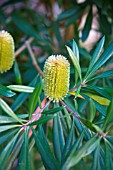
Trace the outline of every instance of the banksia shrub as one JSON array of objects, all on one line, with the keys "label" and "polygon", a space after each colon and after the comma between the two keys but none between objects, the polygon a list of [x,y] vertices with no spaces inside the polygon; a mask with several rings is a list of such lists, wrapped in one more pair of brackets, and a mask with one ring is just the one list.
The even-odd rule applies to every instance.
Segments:
[{"label": "banksia shrub", "polygon": [[46,60],[44,68],[44,91],[46,96],[51,100],[58,101],[64,98],[66,95],[69,89],[69,85],[70,69],[70,65],[68,61],[64,56],[60,55],[53,55],[51,56]]},{"label": "banksia shrub", "polygon": [[11,68],[13,64],[14,60],[14,42],[12,37],[9,33],[5,31],[1,31],[0,34],[0,71],[1,73],[5,72]]}]

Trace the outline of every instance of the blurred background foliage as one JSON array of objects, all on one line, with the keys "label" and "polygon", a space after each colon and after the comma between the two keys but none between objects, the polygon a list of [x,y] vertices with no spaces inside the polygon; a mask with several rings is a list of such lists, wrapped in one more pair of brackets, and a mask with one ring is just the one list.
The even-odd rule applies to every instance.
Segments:
[{"label": "blurred background foliage", "polygon": [[[72,46],[72,39],[74,39],[78,46],[80,54],[80,63],[83,75],[85,75],[90,60],[96,46],[99,40],[105,35],[105,42],[104,47],[107,47],[113,38],[113,1],[111,0],[103,1],[105,0],[57,0],[59,1],[51,0],[0,0],[0,30],[5,30],[11,33],[14,38],[15,44],[15,52],[16,61],[14,66],[11,70],[6,73],[0,75],[0,82],[4,85],[16,84],[19,85],[31,85],[33,86],[37,83],[33,81],[37,74],[37,70],[34,65],[26,46],[27,41],[31,41],[31,46],[37,62],[42,70],[43,70],[44,63],[47,57],[52,54],[62,54],[66,56],[70,60],[67,52],[65,46],[66,45]],[[107,110],[106,106],[102,106],[95,101],[95,102],[90,101],[90,106],[87,107],[88,101],[84,101],[80,98],[78,103],[71,97],[69,98],[73,100],[66,100],[69,105],[74,111],[78,110],[82,116],[92,120],[92,118],[87,114],[89,110],[93,109],[93,113],[95,114],[94,102],[97,110],[101,112],[102,115],[97,114],[95,121],[98,125],[103,119],[103,116]],[[29,102],[28,98],[28,94],[19,97],[20,94],[17,93],[17,95],[11,98],[4,98],[14,111],[18,113],[28,113],[29,108],[28,104]],[[88,87],[87,91],[98,93],[106,98],[110,99],[113,94],[112,85],[113,87],[112,77],[108,78],[104,78],[97,81],[96,80],[91,84],[94,86],[96,85],[104,88],[102,92],[100,89]],[[40,156],[35,147],[30,151],[32,169],[44,169]],[[76,165],[71,169],[90,169],[92,162],[92,156],[89,156],[83,160],[82,160]],[[44,129],[50,144],[53,143],[52,132],[52,122],[49,122],[49,125],[44,125]],[[101,73],[108,70],[113,70],[113,57],[97,72]],[[71,83],[70,88],[74,86],[76,81],[74,77],[74,69],[75,68],[71,67]],[[86,138],[90,138],[89,136],[89,132],[85,127]],[[96,156],[97,150],[101,150],[100,155],[103,150],[99,145],[96,151],[95,149],[95,154]],[[17,51],[23,47],[24,45],[25,49],[20,53]],[[107,94],[107,87],[111,88]],[[41,100],[43,97],[43,92],[41,95]],[[38,82],[40,78],[38,76],[37,80]],[[65,133],[69,132],[69,129],[65,132]],[[94,157],[94,161],[96,161],[96,157]],[[79,123],[75,120],[77,125]],[[14,165],[15,170],[16,161]],[[79,128],[83,128],[78,125]],[[2,116],[2,110],[1,113]]]}]

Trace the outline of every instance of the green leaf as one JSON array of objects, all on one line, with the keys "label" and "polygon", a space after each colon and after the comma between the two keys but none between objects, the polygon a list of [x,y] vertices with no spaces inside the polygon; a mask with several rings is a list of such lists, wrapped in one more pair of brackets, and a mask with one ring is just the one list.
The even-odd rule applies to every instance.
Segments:
[{"label": "green leaf", "polygon": [[32,93],[34,91],[34,87],[25,86],[21,85],[11,85],[7,86],[8,88],[14,91],[21,92]]},{"label": "green leaf", "polygon": [[39,97],[41,93],[42,89],[42,84],[40,81],[37,86],[36,85],[35,89],[32,94],[30,98],[29,105],[29,117],[30,119],[36,107],[37,103],[39,103]]},{"label": "green leaf", "polygon": [[70,130],[70,132],[67,137],[66,140],[65,146],[64,146],[62,154],[62,161],[63,163],[66,157],[70,151],[73,144],[73,138],[74,128],[74,124],[73,122]]},{"label": "green leaf", "polygon": [[82,41],[84,42],[87,38],[91,29],[92,21],[93,16],[92,15],[92,6],[91,8],[86,19],[85,25],[82,31]]},{"label": "green leaf", "polygon": [[43,111],[42,114],[53,114],[58,112],[62,110],[63,108],[63,106],[59,107],[57,107],[49,110]]},{"label": "green leaf", "polygon": [[0,95],[7,97],[11,97],[15,95],[15,93],[13,92],[8,88],[0,84]]},{"label": "green leaf", "polygon": [[14,136],[14,134],[20,129],[19,128],[11,130],[11,132],[9,132],[5,134],[4,133],[1,137],[0,135],[0,146],[2,144],[12,136]]},{"label": "green leaf", "polygon": [[39,152],[40,152],[43,162],[46,168],[50,170],[58,170],[59,168],[59,164],[58,163],[53,156],[50,150],[49,145],[45,144],[45,143],[42,137],[36,133],[36,131],[32,128],[34,139],[35,137],[35,142]]},{"label": "green leaf", "polygon": [[[14,162],[19,154],[23,143],[24,141],[24,133],[21,133],[19,136],[19,137],[14,146],[9,158],[7,160],[6,166],[7,170],[11,170]],[[8,166],[7,167],[7,165],[8,165]]]},{"label": "green leaf", "polygon": [[96,76],[91,78],[92,79],[87,80],[89,81],[102,78],[112,77],[113,75],[113,70],[109,70],[107,71],[106,71]]},{"label": "green leaf", "polygon": [[95,91],[106,98],[110,100],[111,100],[111,98],[113,95],[113,88],[108,87],[110,88],[107,87],[103,87],[93,86],[87,85],[87,88]]},{"label": "green leaf", "polygon": [[79,10],[80,7],[78,6],[74,6],[76,7],[71,8],[67,10],[66,10],[59,15],[57,19],[59,21],[63,20],[72,16],[76,14],[75,13]]},{"label": "green leaf", "polygon": [[85,58],[90,60],[92,56],[89,54],[85,48],[81,48],[79,45],[79,52],[84,58],[85,56]]},{"label": "green leaf", "polygon": [[79,75],[81,82],[82,82],[81,70],[78,59],[77,58],[73,52],[70,48],[71,47],[66,46],[66,47],[71,58],[73,64]]},{"label": "green leaf", "polygon": [[0,124],[3,124],[16,122],[18,121],[12,118],[13,117],[5,116],[0,116]]},{"label": "green leaf", "polygon": [[75,93],[75,99],[79,96],[81,88],[81,84],[77,89],[77,91]]},{"label": "green leaf", "polygon": [[98,128],[100,127],[87,120],[82,118],[80,118],[81,122],[88,128],[92,131],[95,132],[99,132],[103,133],[102,129],[100,128]]},{"label": "green leaf", "polygon": [[[11,107],[15,112],[23,103],[27,98],[29,95],[30,94],[23,93],[19,94],[19,95],[14,102]],[[37,82],[39,75],[38,75],[32,80],[34,81],[30,82],[28,86],[35,86]]]},{"label": "green leaf", "polygon": [[[66,147],[65,149],[69,149],[68,152],[66,150],[65,153],[67,152],[67,153],[62,159],[62,165],[61,163],[62,170],[64,170],[68,167],[69,168],[71,164],[69,163],[72,161],[72,157],[75,152],[76,154],[76,151],[80,148],[83,138],[84,134],[84,130],[73,144],[71,147],[70,143],[71,145],[71,142],[69,138],[68,138],[67,142]],[[70,145],[70,148],[69,146]]]},{"label": "green leaf", "polygon": [[0,164],[1,170],[4,170],[7,160],[13,148],[19,134],[18,132],[12,139],[13,140],[10,140],[6,146],[2,151],[0,154]]},{"label": "green leaf", "polygon": [[82,16],[83,12],[83,10],[81,10],[81,8],[77,10],[75,15],[72,16],[68,18],[67,19],[65,23],[66,28],[67,27],[73,23],[75,23],[77,19],[78,19]]},{"label": "green leaf", "polygon": [[91,123],[94,119],[96,114],[96,108],[94,103],[92,99],[90,99],[89,108],[89,120]]},{"label": "green leaf", "polygon": [[28,144],[28,130],[27,128],[24,132],[24,141],[21,151],[19,159],[19,163],[18,166],[19,170],[30,170],[30,156]]},{"label": "green leaf", "polygon": [[99,113],[101,113],[104,117],[106,114],[106,109],[107,107],[102,105],[97,102],[93,100],[93,101],[95,104],[95,106]]},{"label": "green leaf", "polygon": [[103,126],[103,130],[106,128],[110,121],[113,116],[113,97],[107,109],[107,113],[105,119]]},{"label": "green leaf", "polygon": [[96,169],[101,170],[105,168],[104,161],[105,163],[104,154],[105,154],[104,151],[100,145],[100,143],[99,143],[94,151],[94,156],[93,163],[91,169],[92,170],[98,170]]},{"label": "green leaf", "polygon": [[75,165],[84,157],[88,155],[94,151],[94,150],[97,146],[100,140],[101,139],[96,137],[98,136],[95,136],[93,137],[88,141],[77,151],[75,153],[72,160],[70,162],[70,166],[74,166]]},{"label": "green leaf", "polygon": [[105,41],[105,37],[103,37],[99,42],[97,45],[97,46],[94,52],[89,65],[88,70],[86,74],[87,77],[88,74],[91,70],[94,65],[97,61],[99,59],[100,55],[101,52]]},{"label": "green leaf", "polygon": [[[105,168],[106,170],[110,170],[113,169],[113,165],[112,156],[112,152],[113,150],[110,149],[109,142],[105,140],[104,139],[105,145]],[[113,147],[112,145],[111,147]]]},{"label": "green leaf", "polygon": [[18,120],[16,121],[22,123],[21,119],[17,117],[15,113],[13,111],[7,104],[8,103],[4,103],[6,102],[0,98],[0,107],[9,115],[16,120]]},{"label": "green leaf", "polygon": [[77,58],[79,62],[79,50],[77,45],[74,39],[73,40],[72,48],[73,52]]},{"label": "green leaf", "polygon": [[19,127],[21,126],[19,125],[3,125],[1,126],[0,127],[0,132],[3,132],[7,130],[12,129]]},{"label": "green leaf", "polygon": [[48,116],[44,116],[40,118],[40,119],[29,124],[30,126],[35,125],[43,124],[52,119],[57,115],[53,114],[55,115]]},{"label": "green leaf", "polygon": [[94,94],[88,93],[83,93],[88,96],[100,104],[106,106],[108,106],[110,102],[110,100],[108,100],[108,99]]},{"label": "green leaf", "polygon": [[15,78],[16,80],[16,84],[21,85],[22,84],[22,80],[19,68],[17,62],[15,60],[14,67]]},{"label": "green leaf", "polygon": [[65,144],[63,131],[62,126],[59,115],[58,113],[57,115],[54,119],[53,130],[54,139],[53,137],[54,143],[53,141],[54,147],[55,155],[58,161],[61,162],[61,155],[63,151],[64,146]]},{"label": "green leaf", "polygon": [[101,56],[100,56],[98,60],[94,65],[92,68],[91,72],[89,73],[85,80],[86,80],[87,83],[88,79],[90,79],[93,74],[108,60],[113,54],[113,42],[111,42],[109,46],[108,45],[107,49],[105,49]]},{"label": "green leaf", "polygon": [[43,41],[43,38],[40,36],[39,36],[37,32],[34,28],[29,22],[29,21],[22,17],[18,14],[17,13],[13,13],[12,18],[12,19],[18,28],[24,32],[26,34],[32,36],[36,38],[40,41]]}]

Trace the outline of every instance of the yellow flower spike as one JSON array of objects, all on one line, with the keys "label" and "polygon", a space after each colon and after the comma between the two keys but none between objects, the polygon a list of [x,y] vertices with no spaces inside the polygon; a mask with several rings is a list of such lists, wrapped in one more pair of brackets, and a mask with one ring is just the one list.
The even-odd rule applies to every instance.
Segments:
[{"label": "yellow flower spike", "polygon": [[51,55],[46,61],[44,67],[44,92],[47,97],[51,100],[56,101],[62,100],[67,94],[69,89],[70,70],[70,65],[68,61],[64,56],[60,55]]},{"label": "yellow flower spike", "polygon": [[14,60],[14,41],[12,37],[8,32],[4,31],[0,31],[0,73],[6,72],[7,71],[12,67]]}]

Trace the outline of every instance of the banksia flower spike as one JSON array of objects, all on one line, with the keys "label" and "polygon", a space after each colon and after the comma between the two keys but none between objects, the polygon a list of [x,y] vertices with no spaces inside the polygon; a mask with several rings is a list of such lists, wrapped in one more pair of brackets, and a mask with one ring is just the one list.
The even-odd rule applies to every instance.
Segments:
[{"label": "banksia flower spike", "polygon": [[67,95],[69,88],[70,69],[70,65],[68,61],[64,56],[60,55],[52,55],[46,60],[44,68],[44,92],[47,98],[51,99],[49,100],[57,101],[61,100]]},{"label": "banksia flower spike", "polygon": [[8,32],[4,31],[0,31],[0,73],[6,72],[8,70],[12,67],[14,60],[14,42],[12,37]]}]

